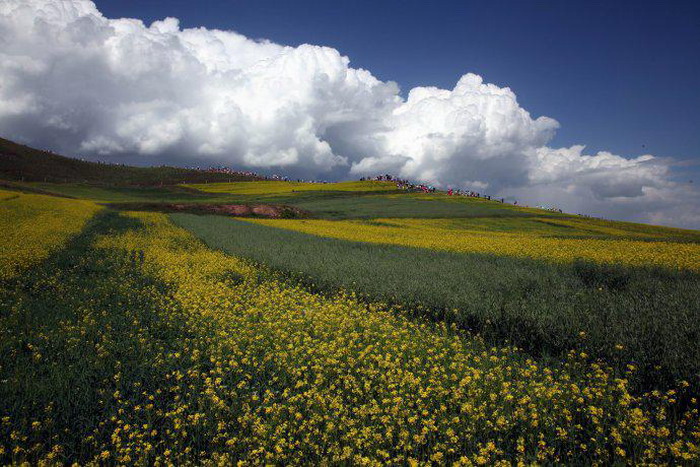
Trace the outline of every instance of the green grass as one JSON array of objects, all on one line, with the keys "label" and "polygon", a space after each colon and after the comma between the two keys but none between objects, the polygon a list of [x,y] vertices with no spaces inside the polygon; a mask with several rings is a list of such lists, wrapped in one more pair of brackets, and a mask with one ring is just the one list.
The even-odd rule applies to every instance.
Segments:
[{"label": "green grass", "polygon": [[241,200],[248,202],[284,202],[314,212],[320,217],[327,218],[413,217],[472,217],[495,216],[555,216],[559,214],[543,210],[526,208],[478,198],[451,196],[441,193],[425,194],[398,190],[394,182],[362,181],[353,181],[334,183],[316,183],[273,181],[254,182],[190,184],[184,186],[208,193],[228,194],[241,196]]},{"label": "green grass", "polygon": [[379,191],[369,192],[334,191],[308,191],[290,194],[250,195],[233,195],[235,200],[244,203],[272,203],[292,205],[313,213],[315,217],[327,219],[340,219],[390,217],[436,218],[454,217],[459,218],[492,216],[493,217],[571,217],[568,215],[533,209],[523,208],[497,202],[465,197],[450,197],[439,193],[426,195],[406,192]]},{"label": "green grass", "polygon": [[45,193],[50,193],[101,202],[116,202],[120,203],[131,202],[220,202],[231,198],[224,195],[200,192],[177,186],[164,186],[160,187],[148,186],[107,186],[72,183],[63,184],[53,183],[33,182],[20,185],[39,190]]},{"label": "green grass", "polygon": [[270,196],[284,194],[292,194],[311,191],[334,192],[363,192],[386,191],[398,191],[395,183],[374,181],[351,181],[332,183],[317,183],[286,181],[278,181],[268,180],[269,181],[200,184],[186,184],[187,187],[210,193],[220,193],[246,195],[261,195]]},{"label": "green grass", "polygon": [[666,271],[658,269],[600,265],[579,262],[569,265],[556,265],[537,261],[485,255],[452,253],[394,246],[351,242],[325,238],[218,217],[175,214],[170,217],[177,224],[190,230],[212,247],[268,265],[272,268],[321,291],[351,290],[372,300],[383,300],[401,304],[413,314],[435,320],[447,320],[464,328],[478,331],[492,342],[512,342],[536,355],[557,358],[574,348],[605,359],[621,371],[631,362],[640,368],[634,383],[640,388],[663,386],[683,377],[697,386],[700,366],[700,274]]},{"label": "green grass", "polygon": [[310,199],[289,199],[288,203],[311,212],[320,218],[337,219],[391,217],[436,218],[457,217],[482,217],[486,216],[499,217],[558,216],[561,215],[540,210],[530,210],[496,202],[464,197],[452,198],[439,194],[426,195],[409,193],[395,195],[374,195],[355,197],[318,197]]},{"label": "green grass", "polygon": [[[159,203],[282,204],[296,207],[312,213],[313,217],[329,219],[340,219],[389,217],[440,218],[471,218],[482,217],[507,218],[543,216],[564,218],[569,216],[545,211],[523,208],[497,202],[471,198],[454,198],[441,194],[428,195],[395,191],[367,184],[376,182],[359,182],[361,186],[351,182],[340,184],[307,184],[316,187],[325,187],[343,185],[344,189],[328,191],[314,189],[292,192],[277,188],[268,193],[257,193],[268,183],[274,188],[279,182],[245,182],[225,185],[254,185],[247,194],[242,187],[237,191],[202,191],[187,185],[141,186],[115,186],[75,183],[30,182],[26,183],[14,183],[11,188],[38,191],[44,193],[91,200],[106,203]],[[368,188],[379,188],[372,191]]]},{"label": "green grass", "polygon": [[330,219],[393,217],[437,218],[452,217],[459,218],[470,217],[527,217],[532,216],[565,217],[570,216],[544,210],[521,207],[484,199],[458,196],[448,196],[443,193],[426,194],[397,190],[393,182],[361,181],[322,184],[314,183],[272,181],[255,182],[191,184],[185,186],[205,192],[231,196],[232,200],[243,203],[272,203],[292,205],[310,212],[316,217]]}]

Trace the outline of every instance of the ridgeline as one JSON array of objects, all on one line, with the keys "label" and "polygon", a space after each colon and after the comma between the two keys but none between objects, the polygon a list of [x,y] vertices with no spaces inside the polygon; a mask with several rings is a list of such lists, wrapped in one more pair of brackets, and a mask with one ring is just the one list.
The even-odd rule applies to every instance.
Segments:
[{"label": "ridgeline", "polygon": [[221,173],[178,167],[165,166],[153,167],[138,167],[80,160],[25,146],[0,137],[0,179],[25,182],[78,183],[125,186],[129,185],[148,186],[170,185],[186,183],[228,182],[261,180],[261,177],[231,173]]}]

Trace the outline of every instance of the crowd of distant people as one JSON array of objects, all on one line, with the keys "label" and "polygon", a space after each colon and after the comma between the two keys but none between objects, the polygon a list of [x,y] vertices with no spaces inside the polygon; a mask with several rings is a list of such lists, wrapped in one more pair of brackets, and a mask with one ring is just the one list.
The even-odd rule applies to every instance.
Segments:
[{"label": "crowd of distant people", "polygon": [[563,212],[562,209],[555,207],[550,206],[538,205],[537,208],[553,212],[557,212],[561,213]]},{"label": "crowd of distant people", "polygon": [[[373,177],[363,177],[359,180],[364,181],[370,180],[375,181],[395,182],[398,189],[428,193],[436,192],[437,190],[434,186],[422,183],[414,183],[389,174],[381,174]],[[449,188],[445,193],[449,196],[458,196],[480,198],[497,201],[505,204],[505,198],[491,198],[493,197],[473,190],[465,189],[459,189]],[[564,212],[558,207],[536,206],[538,208],[554,212]],[[513,200],[513,205],[518,205],[517,200]]]},{"label": "crowd of distant people", "polygon": [[224,174],[238,176],[242,176],[262,178],[266,178],[252,171],[243,171],[231,169],[230,167],[221,166],[217,167],[210,167],[206,168],[194,167],[188,167],[191,169],[211,173]]},{"label": "crowd of distant people", "polygon": [[202,168],[197,166],[198,167],[187,167],[190,169],[211,173],[216,173],[233,175],[255,177],[262,180],[275,181],[291,181],[307,183],[319,183],[323,184],[332,182],[322,180],[308,180],[299,178],[295,179],[290,179],[290,177],[276,174],[268,175],[264,175],[251,171],[240,171],[224,166]]},{"label": "crowd of distant people", "polygon": [[362,177],[359,181],[381,181],[394,182],[398,189],[413,191],[421,191],[427,193],[431,193],[436,191],[436,188],[434,186],[425,184],[414,184],[407,180],[404,180],[389,174],[383,174],[373,177]]},{"label": "crowd of distant people", "polygon": [[[359,180],[363,181],[367,180],[395,182],[398,189],[428,193],[432,193],[437,191],[436,187],[421,183],[415,183],[387,174],[381,174],[374,177],[364,177]],[[445,192],[449,196],[458,196],[482,198],[489,200],[492,199],[490,195],[486,195],[472,190],[462,189],[456,189],[450,188]],[[504,198],[494,199],[501,202],[504,202]]]}]

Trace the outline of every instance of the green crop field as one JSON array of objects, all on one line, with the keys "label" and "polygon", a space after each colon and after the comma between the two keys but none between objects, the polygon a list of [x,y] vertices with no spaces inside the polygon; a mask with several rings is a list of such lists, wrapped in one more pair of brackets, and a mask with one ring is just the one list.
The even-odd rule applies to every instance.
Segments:
[{"label": "green crop field", "polygon": [[418,218],[493,217],[525,217],[537,215],[556,216],[561,214],[548,212],[541,210],[531,210],[510,205],[470,198],[450,199],[443,195],[437,194],[429,196],[409,193],[397,194],[387,194],[381,195],[350,196],[340,197],[318,197],[307,199],[288,200],[289,203],[317,214],[319,218],[339,219],[363,218],[367,219],[387,217]]},{"label": "green crop field", "polygon": [[222,195],[202,192],[188,189],[178,185],[166,186],[110,186],[73,183],[69,184],[34,182],[20,184],[19,186],[40,190],[46,193],[61,195],[104,203],[153,202],[224,202],[231,198]]},{"label": "green crop field", "polygon": [[570,217],[570,215],[536,209],[526,208],[478,198],[464,197],[451,197],[441,193],[428,194],[408,192],[397,189],[393,183],[372,181],[332,183],[307,183],[272,181],[262,182],[219,184],[194,184],[185,186],[200,192],[219,196],[232,202],[251,203],[276,203],[294,206],[312,212],[317,218],[338,219],[394,217],[411,218],[513,217],[545,216],[550,217]]},{"label": "green crop field", "polygon": [[[390,183],[361,181],[330,184],[271,181],[209,180],[206,172],[172,168],[141,169],[75,161],[1,140],[0,145],[0,373],[0,465],[697,465],[700,461],[700,232],[594,219],[475,198],[407,192]],[[290,206],[303,214],[296,218],[281,218]],[[206,214],[168,213],[181,209]]]},{"label": "green crop field", "polygon": [[204,217],[176,213],[172,218],[176,224],[192,231],[211,247],[267,265],[314,286],[316,290],[327,292],[348,290],[375,300],[396,304],[416,315],[455,323],[462,328],[479,332],[491,342],[511,342],[539,355],[562,355],[574,348],[606,359],[623,372],[630,361],[637,364],[634,381],[648,388],[664,380],[693,379],[700,371],[700,273],[660,268],[643,268],[620,265],[598,265],[582,258],[569,264],[556,264],[507,256],[468,254],[332,239],[275,228],[274,224],[304,221],[265,221],[266,226],[220,217]]},{"label": "green crop field", "polygon": [[262,181],[258,182],[245,182],[198,184],[194,184],[184,185],[188,187],[211,193],[221,193],[245,195],[258,195],[271,196],[283,194],[292,194],[306,192],[362,192],[385,191],[396,191],[396,184],[389,182],[359,181],[353,182],[325,183],[293,182],[294,181]]}]

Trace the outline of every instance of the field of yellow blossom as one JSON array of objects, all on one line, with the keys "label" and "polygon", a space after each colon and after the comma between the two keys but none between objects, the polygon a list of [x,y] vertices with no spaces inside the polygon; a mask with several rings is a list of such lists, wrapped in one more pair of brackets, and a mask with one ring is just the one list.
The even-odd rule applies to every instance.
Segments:
[{"label": "field of yellow blossom", "polygon": [[[480,253],[565,262],[581,259],[604,263],[614,263],[639,266],[655,266],[700,271],[700,235],[679,229],[669,229],[665,231],[646,231],[603,222],[572,219],[540,218],[510,219],[506,221],[491,218],[461,219],[380,219],[370,221],[360,220],[335,221],[314,219],[296,220],[251,219],[250,222],[322,236],[360,242],[382,243],[466,253]],[[681,241],[669,241],[664,237],[677,234]],[[505,224],[510,230],[497,229]]]},{"label": "field of yellow blossom", "polygon": [[71,236],[81,231],[87,221],[101,208],[88,201],[75,200],[3,190],[0,190],[0,251],[0,280],[12,277],[29,266],[38,263],[58,248]]},{"label": "field of yellow blossom", "polygon": [[[682,257],[673,246],[695,248],[690,232],[615,223],[614,228],[624,230],[624,236],[611,237],[612,227],[603,221],[526,218],[490,218],[438,220],[435,229],[430,229],[428,220],[367,220],[351,222],[312,221],[305,223],[284,220],[254,221],[176,214],[170,217],[179,225],[191,231],[213,248],[263,264],[316,291],[331,294],[341,290],[352,291],[368,302],[383,301],[401,306],[413,315],[428,320],[455,324],[461,329],[479,333],[490,343],[510,342],[526,349],[531,355],[564,357],[572,348],[603,359],[620,373],[632,362],[638,369],[630,381],[635,388],[645,390],[674,384],[681,378],[700,389],[700,275],[696,270],[676,267],[603,263],[578,258],[572,261],[553,261],[514,256],[410,247],[391,244],[391,236],[382,237],[381,233],[388,231],[400,238],[412,239],[403,232],[411,232],[428,244],[436,238],[452,238],[468,247],[462,238],[464,225],[479,226],[481,238],[496,242],[499,232],[514,230],[524,238],[531,232],[545,240],[578,242],[581,236],[603,243],[614,237],[621,244],[632,238],[644,247],[658,247],[688,264],[696,264],[697,257]],[[277,227],[290,224],[296,226],[339,225],[348,236],[363,236],[368,230],[377,234],[378,243],[352,241],[315,235]],[[415,224],[437,233],[431,237],[413,226]],[[488,228],[493,234],[493,241],[486,233]],[[561,226],[560,222],[576,226]]]},{"label": "field of yellow blossom", "polygon": [[571,353],[558,364],[537,362],[509,345],[492,345],[442,322],[429,323],[386,305],[366,303],[349,294],[318,295],[263,267],[211,249],[161,214],[105,211],[63,249],[23,275],[0,284],[0,463],[187,464],[410,464],[503,465],[522,464],[691,464],[699,461],[700,428],[697,402],[684,381],[672,389],[641,394],[629,392],[628,379],[637,370],[631,363],[624,374],[615,374],[602,362],[591,362],[585,354]]}]

